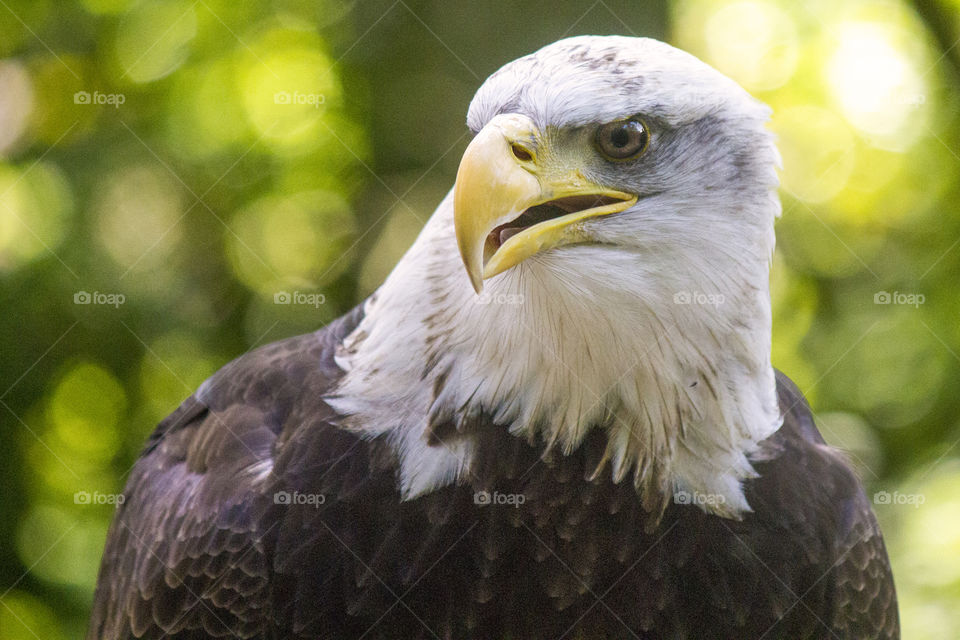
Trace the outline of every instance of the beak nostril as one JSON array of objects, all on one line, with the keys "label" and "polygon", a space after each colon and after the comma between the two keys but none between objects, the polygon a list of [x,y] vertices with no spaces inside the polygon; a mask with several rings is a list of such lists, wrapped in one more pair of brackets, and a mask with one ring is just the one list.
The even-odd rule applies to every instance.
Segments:
[{"label": "beak nostril", "polygon": [[531,152],[519,143],[515,142],[511,144],[511,149],[513,154],[518,160],[523,161],[530,161],[533,157]]}]

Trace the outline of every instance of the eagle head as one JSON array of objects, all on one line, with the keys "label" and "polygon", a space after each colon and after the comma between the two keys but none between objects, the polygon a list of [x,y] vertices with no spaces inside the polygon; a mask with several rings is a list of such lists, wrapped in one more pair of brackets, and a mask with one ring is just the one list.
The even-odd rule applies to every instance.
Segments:
[{"label": "eagle head", "polygon": [[458,247],[472,284],[480,292],[482,282],[549,250],[561,261],[564,252],[554,250],[572,245],[600,245],[679,272],[690,271],[696,284],[704,279],[703,269],[716,270],[715,279],[738,277],[740,264],[729,255],[740,250],[767,260],[772,249],[772,219],[778,210],[770,193],[776,185],[776,150],[764,125],[770,110],[725,76],[690,55],[656,40],[621,37],[576,37],[557,42],[498,70],[480,87],[469,109],[468,124],[476,135],[464,155],[453,192]]},{"label": "eagle head", "polygon": [[[770,112],[734,82],[692,56],[663,43],[645,38],[584,36],[562,40],[504,66],[482,83],[469,108],[467,123],[475,135],[462,157],[454,187],[384,285],[366,303],[366,318],[342,346],[337,362],[347,371],[332,402],[353,428],[389,436],[402,460],[403,493],[410,498],[468,475],[477,442],[467,424],[506,430],[544,448],[575,456],[587,433],[601,429],[609,445],[596,473],[607,469],[617,483],[630,475],[647,503],[661,506],[677,489],[717,495],[707,508],[734,518],[748,509],[740,484],[753,474],[751,456],[780,423],[770,351],[769,261],[774,244],[773,223],[781,208],[776,195],[778,154],[765,124]],[[431,436],[440,424],[456,437],[439,442]]]}]

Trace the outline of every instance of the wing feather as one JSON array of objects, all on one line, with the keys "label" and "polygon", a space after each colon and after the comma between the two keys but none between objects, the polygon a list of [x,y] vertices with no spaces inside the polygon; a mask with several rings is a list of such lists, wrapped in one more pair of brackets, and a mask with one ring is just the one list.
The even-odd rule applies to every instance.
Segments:
[{"label": "wing feather", "polygon": [[265,634],[271,619],[263,614],[269,604],[271,567],[268,549],[279,520],[274,513],[272,474],[277,443],[297,396],[313,392],[319,398],[337,375],[332,363],[333,344],[360,320],[360,310],[353,311],[322,331],[275,343],[252,352],[226,365],[157,427],[132,471],[120,506],[108,533],[87,639],[168,638],[198,634],[214,637],[255,638]]}]

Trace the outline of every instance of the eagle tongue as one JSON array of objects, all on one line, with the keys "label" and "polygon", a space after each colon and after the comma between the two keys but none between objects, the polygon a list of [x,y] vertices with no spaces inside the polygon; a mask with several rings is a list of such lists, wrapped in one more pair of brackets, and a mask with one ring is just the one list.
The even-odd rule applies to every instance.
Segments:
[{"label": "eagle tongue", "polygon": [[565,209],[550,202],[529,208],[518,217],[512,221],[495,229],[493,239],[497,246],[501,246],[510,238],[528,228],[544,221],[559,217],[568,213]]},{"label": "eagle tongue", "polygon": [[524,227],[508,227],[500,230],[499,237],[499,241],[500,245],[504,244],[508,239],[519,233],[524,230]]}]

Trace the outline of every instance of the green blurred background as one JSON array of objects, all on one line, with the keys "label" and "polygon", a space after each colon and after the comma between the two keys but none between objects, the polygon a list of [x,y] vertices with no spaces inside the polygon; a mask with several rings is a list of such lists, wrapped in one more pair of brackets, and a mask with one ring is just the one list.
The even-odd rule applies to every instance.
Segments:
[{"label": "green blurred background", "polygon": [[[905,639],[955,638],[960,625],[960,301],[960,148],[960,3],[956,0],[858,2],[854,0],[659,1],[505,2],[281,0],[263,1],[0,0],[0,469],[0,638],[57,640],[82,636],[112,505],[99,498],[118,491],[151,428],[219,366],[254,346],[320,327],[369,294],[384,278],[451,184],[468,137],[464,120],[469,99],[482,80],[500,65],[566,35],[615,33],[660,37],[701,57],[772,105],[783,158],[783,212],[773,266],[774,360],[809,396],[828,442],[848,450],[878,504],[900,591]],[[313,304],[274,304],[275,291],[314,293]]]}]

